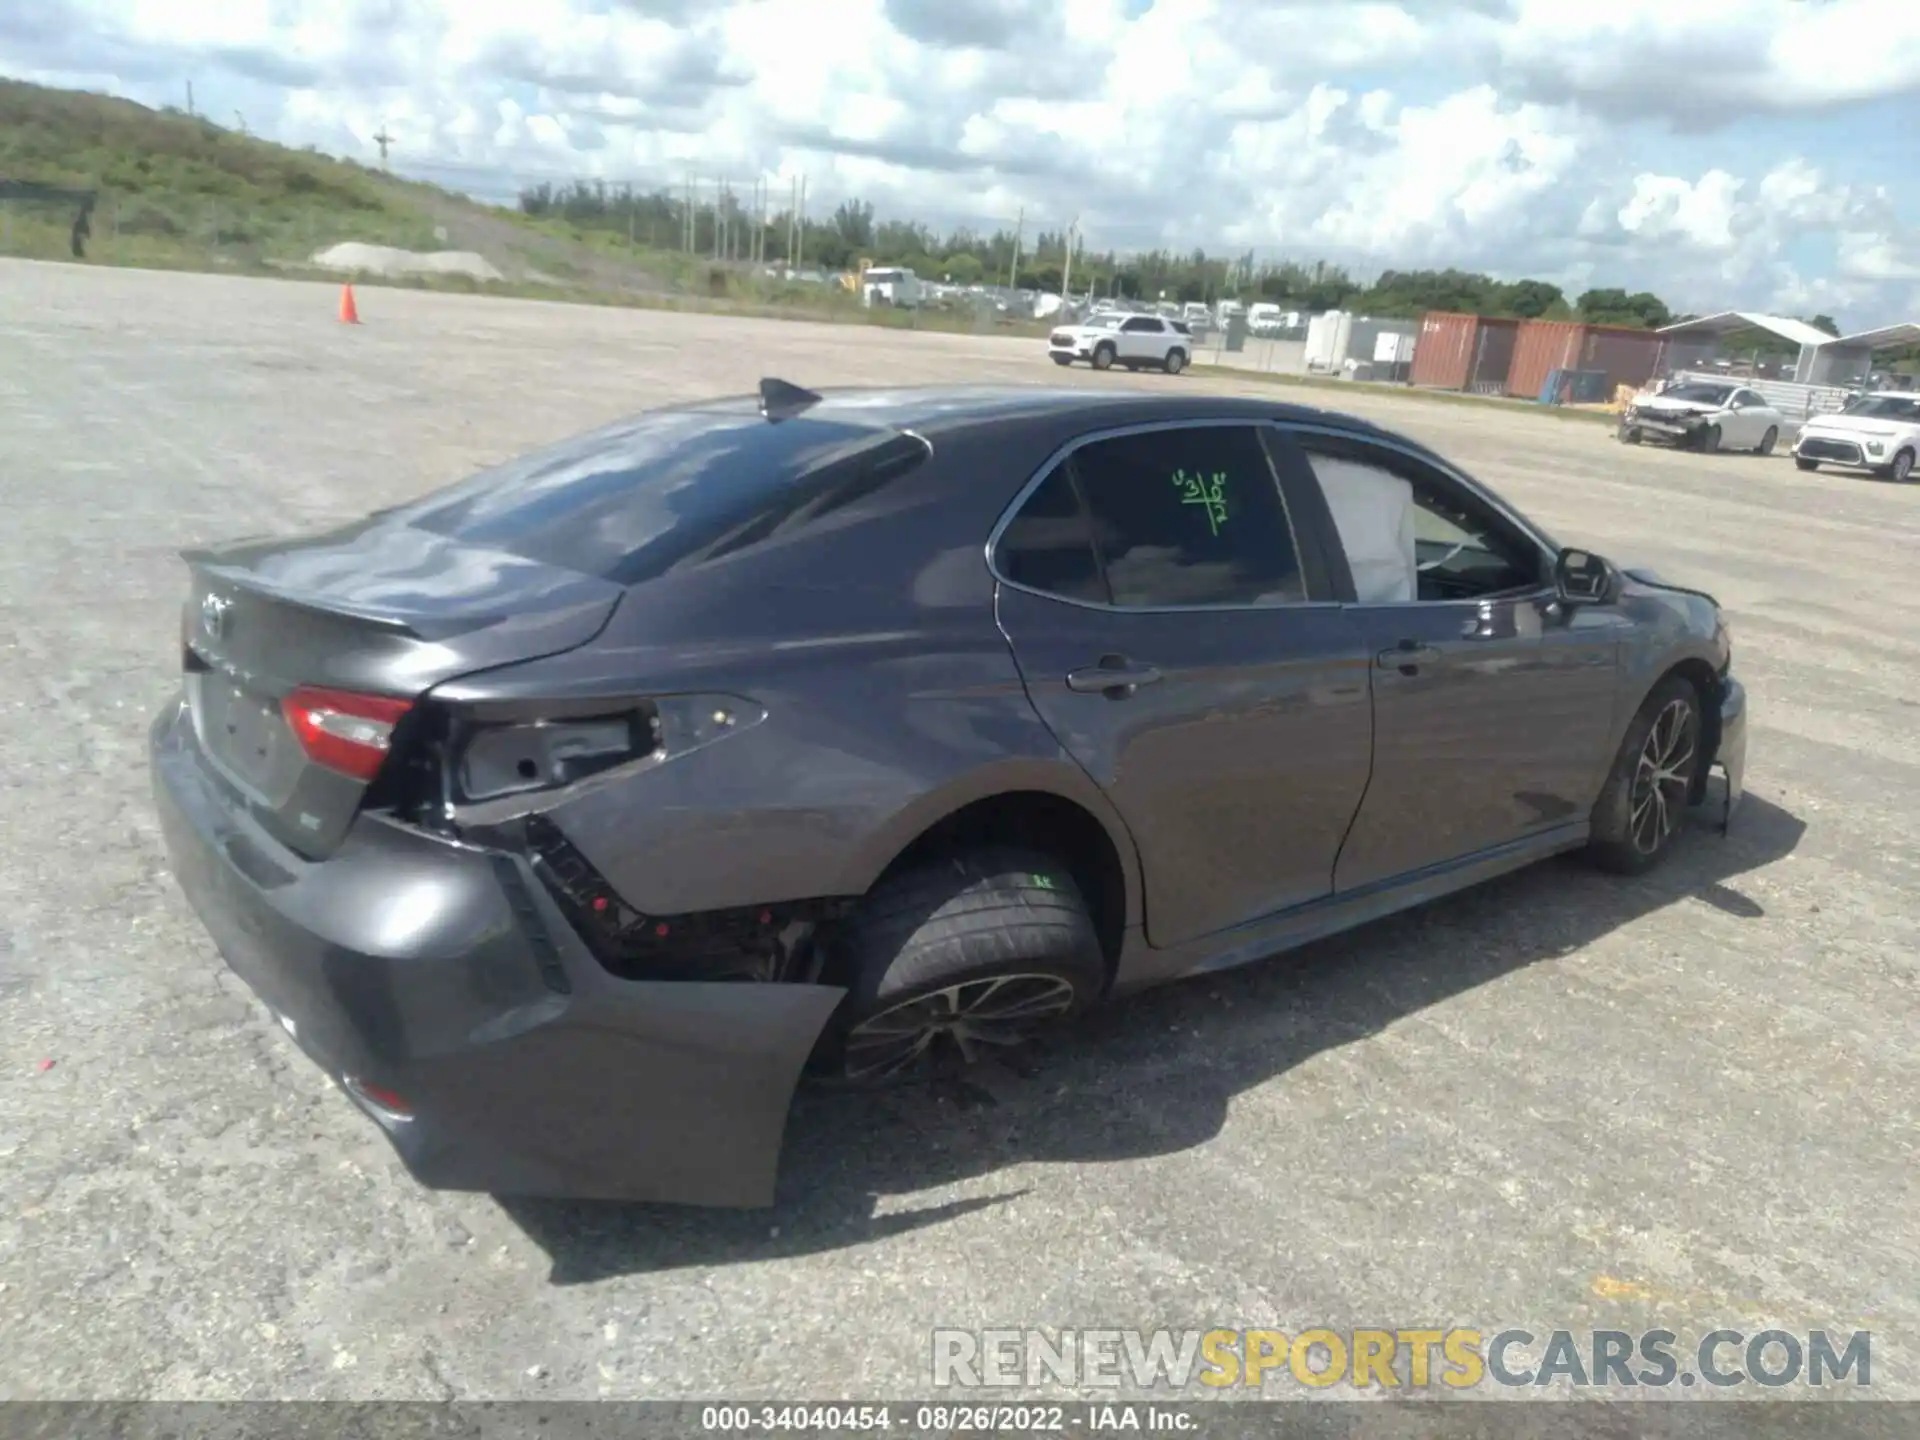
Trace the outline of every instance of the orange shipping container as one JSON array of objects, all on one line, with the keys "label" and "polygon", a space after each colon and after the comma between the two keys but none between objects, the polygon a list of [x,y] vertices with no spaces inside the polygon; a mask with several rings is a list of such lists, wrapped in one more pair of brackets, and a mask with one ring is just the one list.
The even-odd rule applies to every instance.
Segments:
[{"label": "orange shipping container", "polygon": [[1641,386],[1657,372],[1663,342],[1655,331],[1554,321],[1524,321],[1520,326],[1506,385],[1508,395],[1536,400],[1554,370],[1601,371],[1607,375],[1607,392],[1622,384]]},{"label": "orange shipping container", "polygon": [[1410,377],[1411,384],[1459,391],[1504,384],[1510,365],[1518,321],[1449,312],[1430,312],[1423,317],[1416,342]]}]

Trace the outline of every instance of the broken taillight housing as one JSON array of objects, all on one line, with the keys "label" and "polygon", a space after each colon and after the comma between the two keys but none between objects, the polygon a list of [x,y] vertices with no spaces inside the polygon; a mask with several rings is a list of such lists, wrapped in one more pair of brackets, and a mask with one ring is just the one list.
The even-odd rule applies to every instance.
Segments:
[{"label": "broken taillight housing", "polygon": [[473,804],[513,795],[566,788],[593,775],[637,761],[673,759],[757,724],[766,717],[763,706],[729,695],[684,695],[638,701],[619,713],[490,724],[470,724],[457,744],[454,774],[456,801]]},{"label": "broken taillight housing", "polygon": [[383,766],[391,747],[394,728],[413,706],[408,700],[320,687],[299,687],[284,698],[281,709],[290,727],[309,759],[320,766],[363,781],[372,781]]}]

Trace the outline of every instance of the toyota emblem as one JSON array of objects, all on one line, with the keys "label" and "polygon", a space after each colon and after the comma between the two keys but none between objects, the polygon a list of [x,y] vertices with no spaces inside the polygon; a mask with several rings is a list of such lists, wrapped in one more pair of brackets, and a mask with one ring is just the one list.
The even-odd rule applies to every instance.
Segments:
[{"label": "toyota emblem", "polygon": [[224,636],[230,604],[226,599],[211,593],[204,597],[200,609],[202,628],[209,638],[217,640]]}]

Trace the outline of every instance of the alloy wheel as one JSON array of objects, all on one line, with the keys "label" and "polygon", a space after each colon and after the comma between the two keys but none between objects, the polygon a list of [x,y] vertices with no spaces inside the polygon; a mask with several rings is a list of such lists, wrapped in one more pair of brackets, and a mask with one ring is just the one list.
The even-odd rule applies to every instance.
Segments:
[{"label": "alloy wheel", "polygon": [[1655,854],[1679,827],[1691,785],[1698,725],[1693,705],[1678,698],[1668,703],[1656,718],[1641,749],[1630,794],[1630,832],[1635,849],[1645,856]]},{"label": "alloy wheel", "polygon": [[1068,1014],[1077,999],[1074,986],[1058,976],[1026,972],[961,982],[884,1009],[851,1028],[844,1039],[844,1076],[848,1081],[871,1082],[897,1077],[914,1067],[948,1044],[969,1064],[988,1049],[1016,1045],[1028,1037],[1035,1027]]}]

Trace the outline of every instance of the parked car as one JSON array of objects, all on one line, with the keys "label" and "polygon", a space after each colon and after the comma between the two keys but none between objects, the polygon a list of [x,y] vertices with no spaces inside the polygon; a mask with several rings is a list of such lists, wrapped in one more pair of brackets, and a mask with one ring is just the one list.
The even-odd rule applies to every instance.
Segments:
[{"label": "parked car", "polygon": [[813,393],[770,380],[760,395],[648,412],[329,532],[188,551],[179,693],[153,723],[150,767],[172,870],[220,949],[294,1039],[381,1128],[420,1181],[439,1187],[730,1204],[770,1204],[785,1113],[804,1066],[868,1082],[1026,1038],[1115,995],[1269,955],[1568,850],[1635,874],[1669,856],[1718,763],[1727,817],[1743,786],[1747,706],[1716,601],[1558,542],[1439,454],[1359,419],[1257,399],[1022,387]]},{"label": "parked car", "polygon": [[1048,336],[1048,352],[1055,364],[1065,366],[1082,359],[1099,371],[1118,364],[1130,369],[1153,367],[1177,375],[1191,360],[1193,337],[1187,324],[1153,315],[1107,315],[1093,315],[1080,324],[1055,327]]},{"label": "parked car", "polygon": [[1621,415],[1617,434],[1624,443],[1638,444],[1644,439],[1656,439],[1709,452],[1724,449],[1745,449],[1765,456],[1773,451],[1785,422],[1781,414],[1754,389],[1731,382],[1693,381],[1680,383],[1650,396],[1636,398]]},{"label": "parked car", "polygon": [[1877,473],[1901,483],[1911,479],[1920,450],[1920,392],[1879,392],[1860,397],[1841,414],[1816,416],[1805,423],[1792,451],[1797,467],[1806,472],[1824,464]]}]

